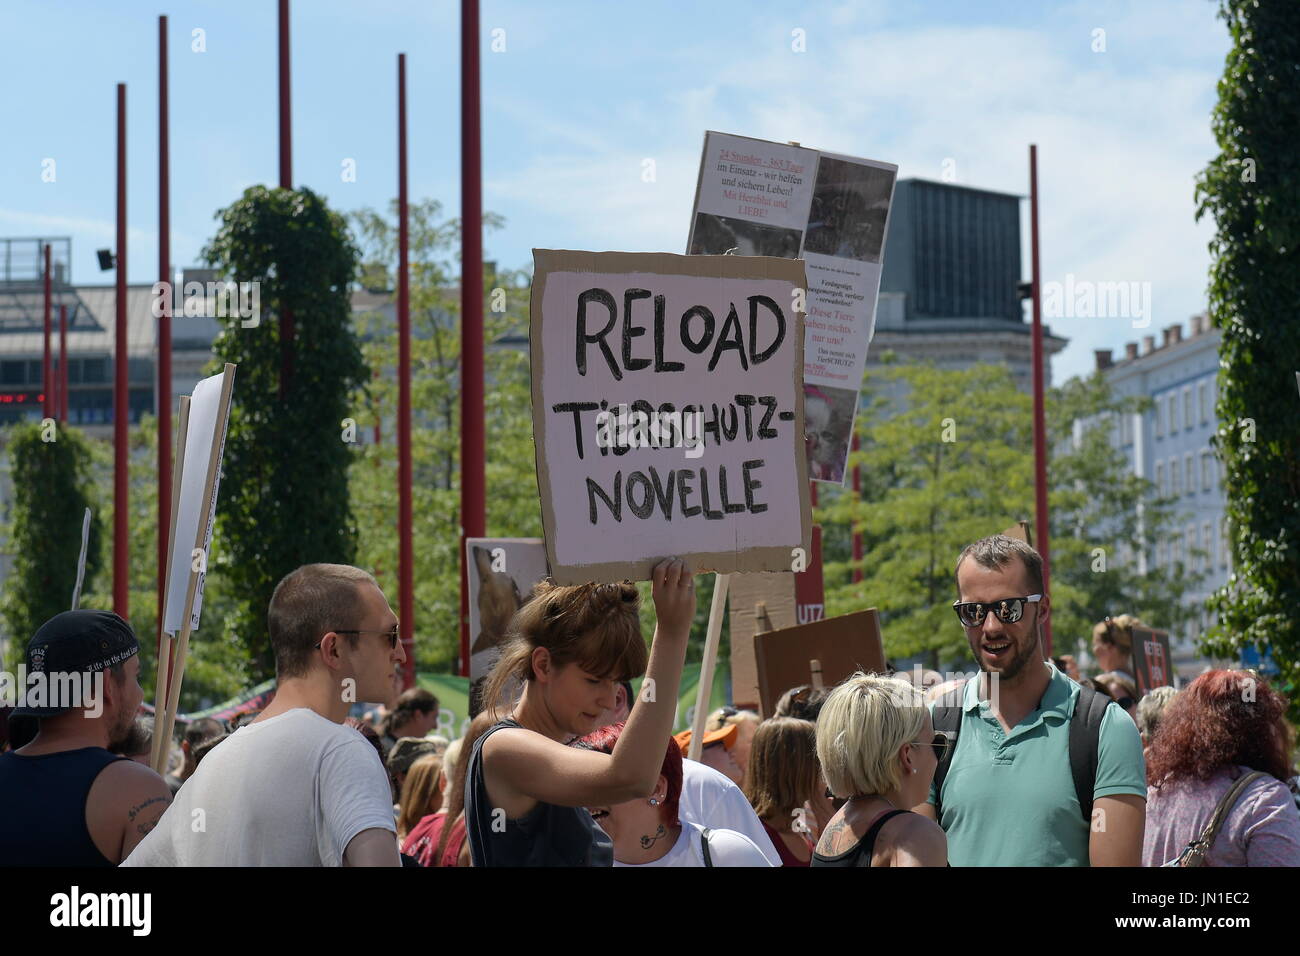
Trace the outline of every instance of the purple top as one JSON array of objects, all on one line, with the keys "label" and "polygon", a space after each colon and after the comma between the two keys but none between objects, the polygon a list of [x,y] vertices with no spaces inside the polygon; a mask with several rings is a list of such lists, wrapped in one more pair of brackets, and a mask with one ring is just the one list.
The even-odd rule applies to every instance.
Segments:
[{"label": "purple top", "polygon": [[[1270,775],[1253,782],[1240,794],[1225,819],[1207,857],[1208,865],[1218,867],[1300,866],[1300,813],[1287,786]],[[1240,774],[1250,772],[1249,768],[1238,767],[1230,773],[1228,768],[1219,771],[1209,781],[1187,780],[1165,785],[1161,790],[1149,786],[1142,865],[1155,868],[1178,857],[1189,842],[1198,837],[1208,824],[1218,804]]]}]

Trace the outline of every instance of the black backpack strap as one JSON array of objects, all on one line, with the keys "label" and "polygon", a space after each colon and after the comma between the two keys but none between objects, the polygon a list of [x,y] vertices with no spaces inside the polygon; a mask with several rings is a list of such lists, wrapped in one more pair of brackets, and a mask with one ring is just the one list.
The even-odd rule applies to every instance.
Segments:
[{"label": "black backpack strap", "polygon": [[1113,703],[1112,699],[1081,685],[1069,728],[1069,760],[1076,794],[1084,821],[1091,826],[1094,793],[1097,770],[1100,731],[1107,707]]},{"label": "black backpack strap", "polygon": [[[932,722],[935,733],[945,733],[949,739],[949,745],[943,757],[938,763],[933,779],[936,797],[935,811],[937,820],[942,820],[942,789],[945,777],[956,751],[957,740],[962,720],[963,709],[960,705],[961,693],[965,684],[943,696],[932,712]],[[941,702],[954,700],[958,703],[945,704]]]},{"label": "black backpack strap", "polygon": [[701,846],[703,857],[705,867],[713,867],[710,849],[709,840],[712,830],[709,828],[703,828],[701,839]]}]

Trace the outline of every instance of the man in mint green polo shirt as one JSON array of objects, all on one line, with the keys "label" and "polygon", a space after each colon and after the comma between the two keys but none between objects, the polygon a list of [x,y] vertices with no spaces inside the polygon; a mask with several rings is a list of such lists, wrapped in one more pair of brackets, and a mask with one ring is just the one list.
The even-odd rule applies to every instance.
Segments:
[{"label": "man in mint green polo shirt", "polygon": [[[1050,614],[1050,599],[1043,593],[1041,556],[1023,541],[997,534],[966,547],[957,562],[958,616],[982,673],[962,688],[962,719],[955,752],[943,783],[941,826],[947,834],[949,859],[952,866],[1140,866],[1145,818],[1146,780],[1140,734],[1130,718],[1118,706],[1107,706],[1100,729],[1091,826],[1082,816],[1068,757],[1069,722],[1081,688],[1044,659],[1040,630]],[[935,795],[932,787],[930,801],[915,810],[935,820]]]}]

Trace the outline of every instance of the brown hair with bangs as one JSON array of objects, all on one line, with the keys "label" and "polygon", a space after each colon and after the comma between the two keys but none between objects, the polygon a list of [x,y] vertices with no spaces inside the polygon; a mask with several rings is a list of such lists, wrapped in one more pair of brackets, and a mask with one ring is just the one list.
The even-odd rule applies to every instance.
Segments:
[{"label": "brown hair with bangs", "polygon": [[753,739],[743,790],[758,817],[780,829],[789,828],[793,818],[793,811],[815,795],[821,784],[821,773],[816,746],[816,726],[810,721],[792,717],[775,717],[759,724]]},{"label": "brown hair with bangs", "polygon": [[514,614],[501,655],[486,682],[482,696],[485,711],[495,711],[511,678],[525,683],[535,678],[531,658],[535,649],[544,647],[557,667],[575,663],[596,677],[625,681],[643,676],[649,658],[639,621],[639,592],[631,582],[561,586],[544,581],[534,587],[530,600]]}]

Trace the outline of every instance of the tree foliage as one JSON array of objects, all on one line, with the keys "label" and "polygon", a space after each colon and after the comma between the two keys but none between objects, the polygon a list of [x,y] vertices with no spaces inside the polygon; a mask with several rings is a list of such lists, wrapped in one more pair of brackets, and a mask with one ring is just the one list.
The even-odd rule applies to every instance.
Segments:
[{"label": "tree foliage", "polygon": [[1198,217],[1211,214],[1218,228],[1211,242],[1209,315],[1221,335],[1217,414],[1221,424],[1213,443],[1226,468],[1225,488],[1234,570],[1228,581],[1208,602],[1218,619],[1205,649],[1228,657],[1247,644],[1271,648],[1293,697],[1300,680],[1300,421],[1296,374],[1300,364],[1300,153],[1300,6],[1286,0],[1221,0],[1219,12],[1232,38],[1212,123],[1220,151],[1198,178]]},{"label": "tree foliage", "polygon": [[[254,672],[271,673],[274,665],[265,630],[266,610],[276,583],[301,564],[318,562],[353,563],[357,530],[350,507],[347,474],[352,452],[341,436],[345,418],[353,417],[352,392],[369,377],[352,324],[350,294],[359,256],[344,219],[309,189],[289,190],[254,186],[218,215],[221,227],[204,252],[205,259],[228,279],[260,283],[260,322],[247,328],[238,316],[221,319],[222,329],[213,345],[216,359],[208,371],[217,372],[226,361],[238,364],[218,507],[217,545],[207,564],[213,577],[223,577],[235,606],[225,622],[226,630],[241,642]],[[281,344],[278,319],[286,308],[294,317],[293,368],[280,396]]]},{"label": "tree foliage", "polygon": [[39,626],[57,613],[70,609],[80,551],[84,508],[91,507],[92,518],[83,593],[89,593],[101,568],[101,540],[104,525],[95,489],[91,445],[77,429],[64,425],[57,427],[36,422],[24,422],[8,427],[4,448],[9,457],[12,488],[6,549],[13,562],[0,599],[0,612],[10,639],[10,668],[22,659],[26,644]]},{"label": "tree foliage", "polygon": [[[459,652],[461,338],[459,268],[451,253],[459,244],[460,220],[443,218],[439,202],[428,200],[410,205],[410,271],[414,601],[417,662],[422,670],[456,670]],[[494,537],[534,537],[542,534],[533,445],[528,354],[520,345],[526,339],[529,279],[526,272],[485,270],[484,296],[487,535]],[[376,378],[353,394],[354,416],[362,429],[380,425],[380,442],[354,445],[350,479],[360,530],[357,562],[373,571],[394,606],[398,604],[397,469],[396,425],[398,344],[394,319],[378,311],[357,318],[366,356]],[[373,291],[391,291],[396,283],[397,257],[396,203],[385,216],[367,208],[349,215],[362,249],[362,283]],[[500,218],[484,216],[484,227],[499,226]]]},{"label": "tree foliage", "polygon": [[[957,371],[911,364],[883,369],[868,380],[869,411],[858,415],[860,450],[850,458],[862,471],[862,498],[824,486],[816,518],[824,525],[827,616],[836,616],[871,606],[879,608],[890,657],[926,656],[930,666],[964,662],[970,653],[952,612],[954,563],[964,545],[1033,517],[1032,399],[1015,388],[1003,369],[988,365]],[[1180,602],[1193,577],[1186,569],[1152,569],[1139,575],[1134,557],[1174,524],[1173,501],[1155,498],[1152,484],[1129,473],[1123,456],[1111,448],[1110,416],[1137,408],[1114,397],[1100,378],[1053,390],[1048,400],[1051,572],[1054,649],[1069,652],[1100,618],[1128,611],[1160,624],[1176,627],[1187,615]],[[852,584],[850,540],[854,528],[863,533],[863,582]],[[1073,440],[1074,421],[1088,421],[1077,447]]]}]

